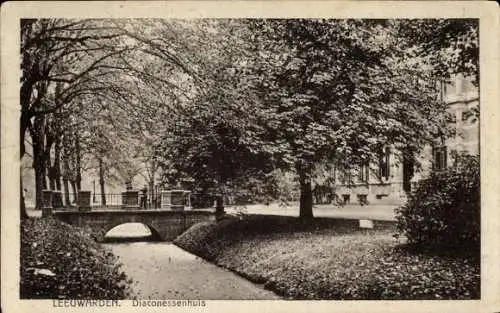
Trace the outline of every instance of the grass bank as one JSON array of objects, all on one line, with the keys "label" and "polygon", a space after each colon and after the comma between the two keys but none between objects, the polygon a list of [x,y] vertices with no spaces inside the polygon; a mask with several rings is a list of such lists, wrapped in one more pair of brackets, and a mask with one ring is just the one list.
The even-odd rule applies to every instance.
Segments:
[{"label": "grass bank", "polygon": [[178,246],[218,265],[229,269],[255,282],[265,284],[265,287],[285,297],[296,299],[479,299],[480,275],[478,257],[456,257],[413,251],[393,238],[394,228],[393,223],[380,223],[372,230],[359,230],[357,220],[323,219],[303,220],[293,217],[254,215],[245,215],[241,219],[231,218],[218,223],[212,222],[201,223],[194,226],[174,241]]},{"label": "grass bank", "polygon": [[79,229],[52,218],[29,218],[21,222],[21,243],[20,262],[21,266],[20,297],[22,299],[125,299],[131,295],[130,282],[121,270],[116,257],[109,251],[105,249],[92,239],[90,235]]}]

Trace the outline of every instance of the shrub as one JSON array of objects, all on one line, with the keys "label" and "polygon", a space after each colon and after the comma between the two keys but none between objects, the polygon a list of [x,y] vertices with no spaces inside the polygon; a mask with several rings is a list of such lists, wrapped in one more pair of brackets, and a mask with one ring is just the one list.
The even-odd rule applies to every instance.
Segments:
[{"label": "shrub", "polygon": [[55,299],[59,298],[80,299],[126,299],[130,294],[130,282],[121,270],[116,258],[110,251],[106,250],[91,238],[88,234],[81,230],[52,218],[32,218],[21,221],[21,264],[20,299]]},{"label": "shrub", "polygon": [[433,171],[428,178],[421,181],[414,192],[410,194],[406,204],[397,209],[397,217],[398,235],[403,235],[408,239],[408,243],[423,248],[435,249],[450,252],[462,252],[467,250],[475,253],[479,252],[480,244],[480,169],[478,156],[458,156],[454,167],[441,172]]}]

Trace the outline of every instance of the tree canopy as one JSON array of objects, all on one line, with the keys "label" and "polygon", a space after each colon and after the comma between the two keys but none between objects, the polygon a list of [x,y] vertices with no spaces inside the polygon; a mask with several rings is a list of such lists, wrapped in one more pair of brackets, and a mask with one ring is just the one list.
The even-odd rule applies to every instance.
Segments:
[{"label": "tree canopy", "polygon": [[435,138],[448,133],[446,107],[439,99],[438,82],[460,72],[478,82],[478,24],[476,20],[456,19],[435,20],[287,19],[207,19],[185,20],[145,19],[39,19],[22,21],[21,30],[22,71],[21,84],[21,157],[25,151],[25,133],[29,132],[32,142],[39,197],[48,171],[51,188],[60,189],[60,176],[65,177],[79,189],[80,171],[86,166],[97,170],[109,179],[114,175],[122,179],[142,173],[153,188],[160,171],[163,182],[174,185],[183,179],[192,179],[199,190],[220,195],[245,189],[252,193],[272,193],[280,188],[277,179],[285,171],[294,171],[299,178],[301,198],[301,216],[312,216],[311,184],[314,171],[328,163],[351,166],[376,160],[384,146],[416,153]]},{"label": "tree canopy", "polygon": [[[225,34],[232,34],[231,38],[224,41],[247,42],[239,45],[233,44],[230,52],[218,56],[220,61],[211,64],[216,67],[210,72],[218,74],[213,81],[209,96],[202,94],[203,107],[196,106],[190,117],[209,111],[218,113],[201,115],[193,124],[211,128],[198,128],[201,133],[208,136],[212,133],[224,135],[210,138],[217,143],[211,145],[191,127],[187,127],[194,141],[204,143],[194,151],[195,162],[187,151],[178,152],[177,156],[194,166],[186,172],[203,169],[208,177],[217,177],[212,171],[241,178],[241,173],[231,172],[238,167],[247,165],[253,170],[292,169],[298,172],[301,188],[301,216],[312,216],[311,174],[317,164],[328,161],[349,165],[363,163],[377,158],[382,148],[388,145],[417,152],[439,134],[446,132],[446,106],[438,101],[435,70],[431,62],[424,67],[418,57],[410,59],[406,50],[409,43],[396,35],[401,25],[393,25],[387,21],[333,20],[256,20],[237,23],[221,23]],[[236,164],[219,152],[222,146],[227,154],[235,157]],[[186,149],[192,149],[197,145],[193,141],[180,144]],[[217,130],[220,125],[233,125],[231,129]],[[237,140],[245,145],[229,144],[228,139]],[[248,159],[257,160],[257,165],[244,163]],[[221,168],[211,158],[223,163],[226,168]],[[250,147],[253,154],[245,154]],[[211,157],[204,158],[209,150]],[[187,138],[186,133],[177,138]],[[261,155],[267,162],[259,161]]]}]

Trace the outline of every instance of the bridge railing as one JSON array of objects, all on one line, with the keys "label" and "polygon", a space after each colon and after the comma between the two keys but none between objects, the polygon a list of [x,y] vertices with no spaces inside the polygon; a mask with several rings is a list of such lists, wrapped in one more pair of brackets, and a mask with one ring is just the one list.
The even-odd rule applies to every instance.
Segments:
[{"label": "bridge railing", "polygon": [[[171,203],[172,198],[162,197],[162,192],[156,193],[151,198],[151,195],[142,191],[125,191],[121,193],[95,193],[87,191],[83,191],[78,194],[46,190],[47,194],[50,193],[50,197],[47,199],[53,208],[76,209],[80,207],[84,203],[84,207],[91,210],[108,209],[129,209],[133,208],[142,209],[160,209],[171,208],[182,206],[186,209],[197,208],[208,208],[213,206],[213,196],[199,193],[191,193],[185,190],[183,203],[178,203],[181,199],[177,199],[175,203]],[[173,191],[166,191],[167,193]]]},{"label": "bridge railing", "polygon": [[120,208],[123,204],[123,197],[121,193],[109,193],[103,194],[99,193],[96,193],[91,195],[91,207],[94,208],[104,207],[105,208],[113,207]]}]

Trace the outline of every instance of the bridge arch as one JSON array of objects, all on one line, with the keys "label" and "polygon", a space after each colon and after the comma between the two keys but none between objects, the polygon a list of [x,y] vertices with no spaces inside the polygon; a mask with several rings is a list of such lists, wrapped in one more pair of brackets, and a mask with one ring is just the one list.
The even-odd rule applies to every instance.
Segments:
[{"label": "bridge arch", "polygon": [[[138,239],[142,239],[146,238],[152,241],[158,241],[162,239],[160,232],[153,226],[143,222],[125,222],[121,223],[111,223],[106,226],[103,230],[104,235],[102,236],[105,241],[131,240]],[[133,236],[108,236],[112,231],[117,229],[122,226],[127,225],[131,226],[132,224],[141,225],[150,232],[148,234]]]},{"label": "bridge arch", "polygon": [[160,240],[167,241],[173,240],[191,226],[199,222],[211,220],[215,220],[214,212],[205,210],[174,211],[172,210],[157,210],[117,210],[75,211],[54,211],[54,216],[59,219],[71,225],[84,228],[90,231],[93,237],[97,241],[102,241],[106,233],[116,226],[127,223],[142,223],[159,235]]}]

